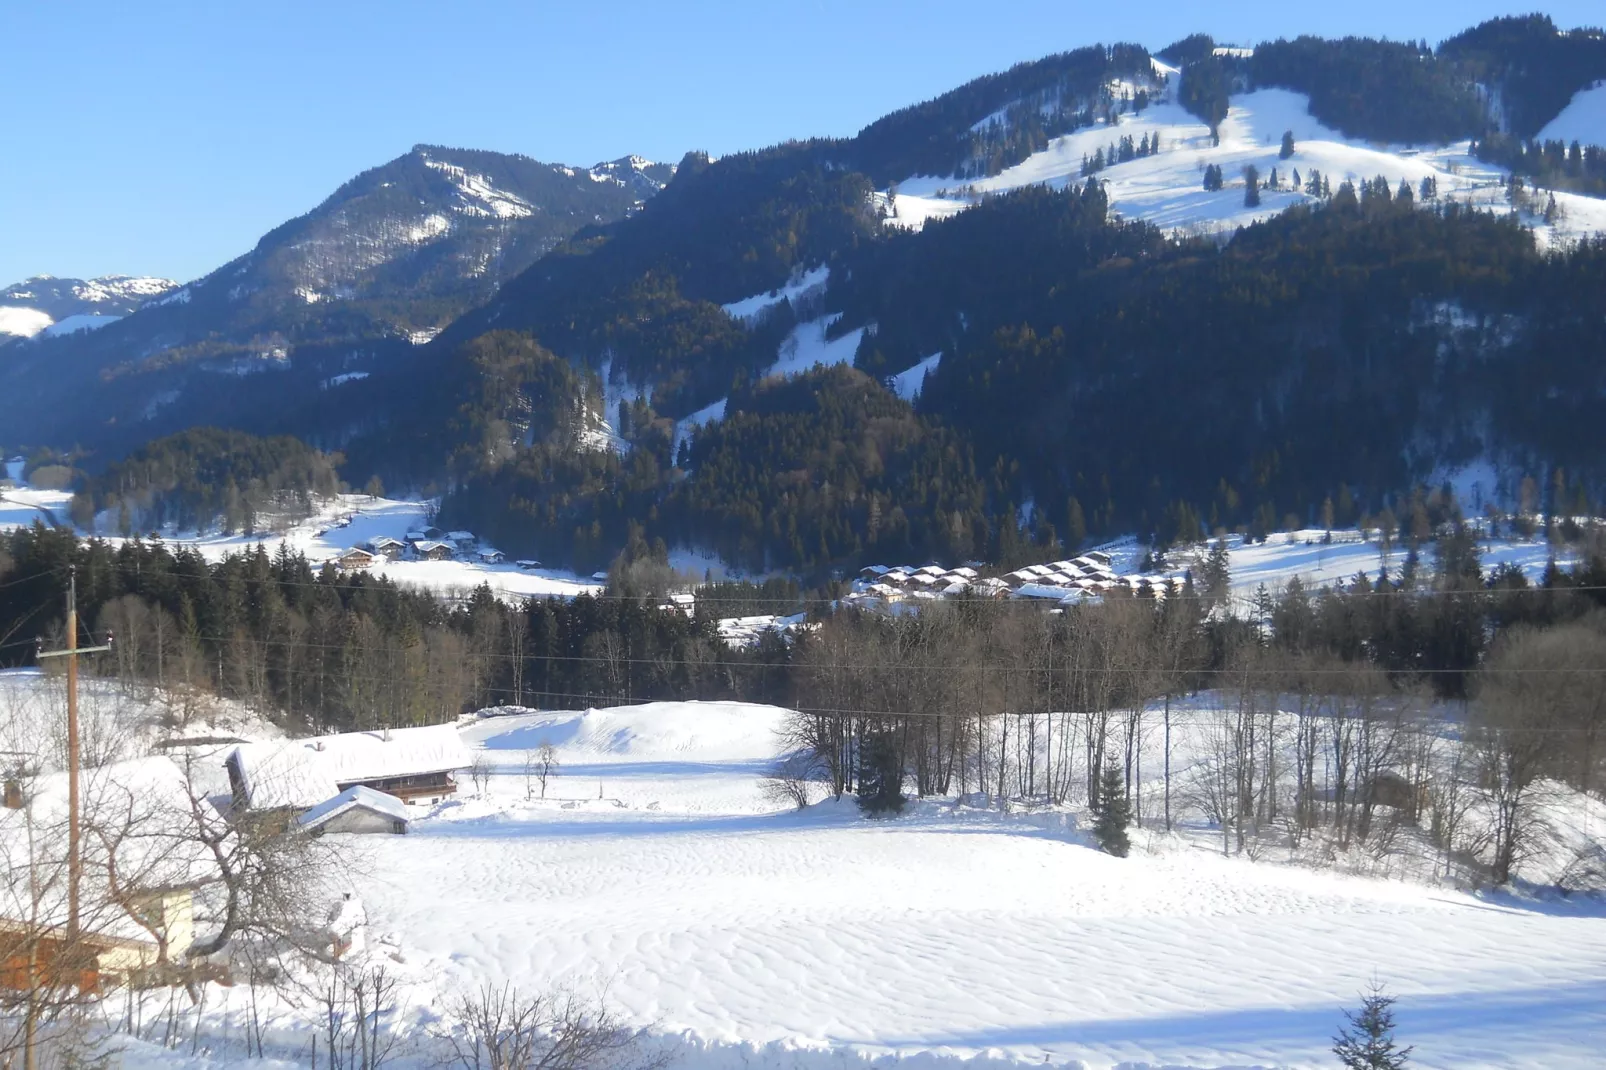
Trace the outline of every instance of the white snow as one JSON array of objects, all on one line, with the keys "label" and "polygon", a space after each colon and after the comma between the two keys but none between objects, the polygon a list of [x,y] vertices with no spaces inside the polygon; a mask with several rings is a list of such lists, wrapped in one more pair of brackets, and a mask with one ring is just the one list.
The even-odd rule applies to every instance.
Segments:
[{"label": "white snow", "polygon": [[922,390],[927,373],[935,369],[942,357],[942,353],[938,352],[921,360],[911,367],[891,377],[893,392],[902,399],[913,402]]},{"label": "white snow", "polygon": [[1566,107],[1539,132],[1538,139],[1542,141],[1559,140],[1569,144],[1575,140],[1585,145],[1606,145],[1606,81],[1601,81],[1576,93]]},{"label": "white snow", "polygon": [[51,316],[37,309],[13,306],[0,306],[0,334],[24,337],[31,337],[50,327],[54,321]]},{"label": "white snow", "polygon": [[857,328],[834,339],[827,339],[827,332],[839,317],[828,316],[798,325],[781,344],[777,361],[762,373],[761,378],[798,375],[818,366],[828,366],[852,363],[864,328]]},{"label": "white snow", "polygon": [[122,317],[114,315],[84,314],[75,314],[49,325],[44,332],[47,336],[57,336],[98,329],[118,321]]},{"label": "white snow", "polygon": [[349,382],[360,381],[369,377],[370,373],[365,371],[353,371],[340,374],[325,380],[320,384],[320,388],[325,390],[342,385]]},{"label": "white snow", "polygon": [[[409,837],[375,837],[356,884],[372,927],[389,931],[442,987],[508,981],[526,990],[564,984],[601,991],[626,1020],[703,1048],[693,1066],[839,1066],[887,1053],[921,1067],[920,1055],[1103,1067],[1119,1063],[1183,1067],[1331,1065],[1328,1039],[1375,975],[1398,997],[1399,1033],[1422,1068],[1592,1068],[1606,1038],[1606,928],[1597,902],[1539,904],[1223,856],[1190,838],[1141,834],[1135,857],[1116,860],[1089,847],[1074,813],[1037,810],[1010,815],[949,799],[917,802],[902,819],[865,821],[847,800],[794,812],[766,799],[758,778],[783,745],[781,710],[730,703],[660,703],[579,713],[525,713],[486,719],[464,731],[494,766],[487,794],[446,804],[413,824]],[[527,756],[549,741],[561,763],[543,798],[526,773]]]},{"label": "white snow", "polygon": [[[900,183],[893,201],[896,212],[889,224],[916,228],[968,208],[985,195],[1041,183],[1056,188],[1083,181],[1082,160],[1130,135],[1136,141],[1158,134],[1160,153],[1107,167],[1096,176],[1106,186],[1113,213],[1148,221],[1171,232],[1229,232],[1311,198],[1291,188],[1292,171],[1299,170],[1302,180],[1318,169],[1335,191],[1342,182],[1385,177],[1396,188],[1403,178],[1415,188],[1430,174],[1437,180],[1439,196],[1507,212],[1503,170],[1471,157],[1469,141],[1445,146],[1380,146],[1346,137],[1310,116],[1305,95],[1281,89],[1263,89],[1232,97],[1228,114],[1219,127],[1220,145],[1212,145],[1208,126],[1172,101],[1171,89],[1139,115],[1123,117],[1117,125],[1088,127],[1052,141],[1046,149],[993,177],[973,181],[919,175]],[[1530,219],[1543,242],[1606,230],[1606,201],[1572,194],[1556,194],[1565,218],[1553,229]],[[1263,191],[1259,208],[1245,207],[1243,169],[1252,163],[1264,182],[1276,168],[1282,188]],[[1227,184],[1217,193],[1202,189],[1205,165],[1221,166]],[[1293,131],[1297,151],[1288,161],[1278,158],[1283,131]]]},{"label": "white snow", "polygon": [[[513,218],[525,217],[532,214],[533,208],[528,202],[513,194],[497,189],[486,176],[468,171],[457,165],[430,159],[426,156],[423,160],[425,166],[440,172],[458,189],[458,202],[457,210],[467,215]],[[426,219],[423,226],[430,226],[430,220]]]},{"label": "white snow", "polygon": [[797,301],[802,298],[823,292],[829,277],[829,266],[821,265],[813,269],[798,274],[785,285],[775,290],[758,294],[721,306],[727,314],[740,321],[749,322],[758,318],[761,314],[787,300]]}]

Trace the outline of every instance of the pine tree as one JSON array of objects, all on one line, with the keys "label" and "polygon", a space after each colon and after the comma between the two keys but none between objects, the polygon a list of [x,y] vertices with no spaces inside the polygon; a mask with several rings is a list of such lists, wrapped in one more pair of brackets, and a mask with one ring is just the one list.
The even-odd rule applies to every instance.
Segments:
[{"label": "pine tree", "polygon": [[1127,830],[1132,820],[1131,807],[1121,769],[1113,761],[1103,767],[1100,780],[1099,797],[1093,809],[1095,820],[1093,833],[1101,848],[1115,857],[1126,857],[1131,849]]},{"label": "pine tree", "polygon": [[1285,160],[1290,158],[1295,152],[1295,144],[1292,131],[1288,130],[1283,134],[1279,154],[1279,158]]},{"label": "pine tree", "polygon": [[1398,1048],[1393,1038],[1394,1020],[1392,1008],[1395,1000],[1385,994],[1380,986],[1374,984],[1368,994],[1364,996],[1362,1010],[1358,1015],[1344,1012],[1348,1023],[1335,1038],[1332,1050],[1347,1070],[1399,1070],[1406,1066],[1412,1047]]},{"label": "pine tree", "polygon": [[1243,175],[1245,182],[1245,194],[1244,203],[1246,207],[1257,207],[1261,204],[1260,191],[1260,179],[1258,169],[1253,165],[1249,165],[1244,168]]},{"label": "pine tree", "polygon": [[902,791],[903,769],[893,733],[889,731],[872,731],[865,734],[859,749],[857,778],[858,782],[857,803],[862,813],[869,817],[900,813],[906,801]]}]

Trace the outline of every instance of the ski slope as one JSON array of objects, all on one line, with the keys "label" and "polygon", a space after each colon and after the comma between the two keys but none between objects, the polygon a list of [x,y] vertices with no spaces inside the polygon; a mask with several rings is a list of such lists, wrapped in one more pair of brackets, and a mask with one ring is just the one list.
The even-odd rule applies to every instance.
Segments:
[{"label": "ski slope", "polygon": [[[1096,176],[1106,187],[1113,213],[1148,221],[1171,233],[1227,233],[1312,199],[1291,187],[1291,175],[1296,168],[1303,179],[1317,169],[1335,191],[1342,182],[1385,177],[1393,188],[1403,179],[1417,188],[1424,177],[1435,177],[1440,196],[1505,212],[1509,210],[1504,189],[1507,172],[1471,157],[1468,141],[1444,146],[1376,145],[1348,138],[1310,116],[1306,95],[1282,89],[1262,89],[1232,96],[1228,114],[1219,127],[1219,145],[1212,144],[1208,126],[1165,95],[1141,113],[1122,117],[1117,125],[1096,125],[1053,140],[1046,149],[991,178],[968,181],[920,175],[899,183],[891,201],[895,209],[892,225],[914,227],[961,212],[988,195],[1039,183],[1058,188],[1083,181],[1081,161],[1128,135],[1136,141],[1158,135],[1162,147],[1160,153],[1104,168]],[[1563,217],[1554,227],[1529,219],[1542,242],[1562,240],[1606,230],[1606,201],[1558,191]],[[1264,182],[1276,167],[1282,188],[1264,190],[1259,208],[1245,207],[1243,170],[1253,164]],[[1203,190],[1203,169],[1211,163],[1221,167],[1227,182],[1221,191]],[[1283,132],[1292,131],[1297,151],[1287,160],[1278,158]]]},{"label": "ski slope", "polygon": [[[1583,1070],[1606,1048],[1606,917],[1597,901],[1530,903],[1224,857],[1186,839],[1143,835],[1135,858],[1116,860],[1089,847],[1074,814],[1044,811],[1007,815],[946,800],[920,802],[898,820],[865,821],[847,801],[784,811],[765,799],[756,778],[778,749],[781,710],[729,703],[659,703],[583,713],[528,713],[483,720],[466,731],[496,769],[484,794],[443,806],[404,837],[369,837],[357,883],[371,922],[444,989],[488,981],[600,991],[629,1021],[681,1039],[696,1066],[844,1066],[887,1055],[1096,1067],[1330,1066],[1329,1037],[1375,975],[1399,997],[1400,1032],[1421,1068]],[[542,801],[524,774],[526,755],[548,741],[562,764]]]},{"label": "ski slope", "polygon": [[1559,140],[1569,144],[1574,141],[1587,145],[1606,145],[1606,82],[1599,82],[1575,94],[1564,109],[1541,130],[1538,136],[1539,141]]}]

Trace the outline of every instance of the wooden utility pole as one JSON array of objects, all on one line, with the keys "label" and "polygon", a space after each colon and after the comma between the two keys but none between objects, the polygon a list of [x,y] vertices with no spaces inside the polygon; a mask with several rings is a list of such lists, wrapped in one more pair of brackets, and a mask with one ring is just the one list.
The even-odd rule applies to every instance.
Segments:
[{"label": "wooden utility pole", "polygon": [[81,831],[79,729],[77,696],[78,656],[82,653],[112,650],[111,636],[104,645],[80,649],[77,644],[76,571],[74,566],[70,571],[66,602],[65,646],[61,651],[40,652],[37,658],[67,657],[67,758],[69,778],[68,855],[68,907],[67,936],[69,941],[77,936],[80,928]]}]

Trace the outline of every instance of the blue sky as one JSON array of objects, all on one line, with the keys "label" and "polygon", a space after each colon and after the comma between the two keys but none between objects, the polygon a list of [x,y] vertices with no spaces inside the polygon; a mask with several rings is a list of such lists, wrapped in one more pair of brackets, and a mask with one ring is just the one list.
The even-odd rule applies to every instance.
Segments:
[{"label": "blue sky", "polygon": [[0,0],[0,281],[0,286],[33,274],[88,276],[115,272],[193,278],[249,249],[265,230],[312,207],[350,176],[426,142],[522,153],[544,160],[585,165],[631,153],[672,161],[693,147],[720,154],[798,136],[850,134],[878,116],[1022,60],[1095,41],[1133,40],[1156,48],[1198,29],[1239,44],[1305,32],[1438,40],[1488,17],[1539,7],[1565,27],[1602,22],[1601,0],[1523,3],[1352,0],[1339,4],[1150,0],[1140,3],[934,0],[917,5],[816,0],[718,2],[392,2],[104,3],[85,0]]}]

